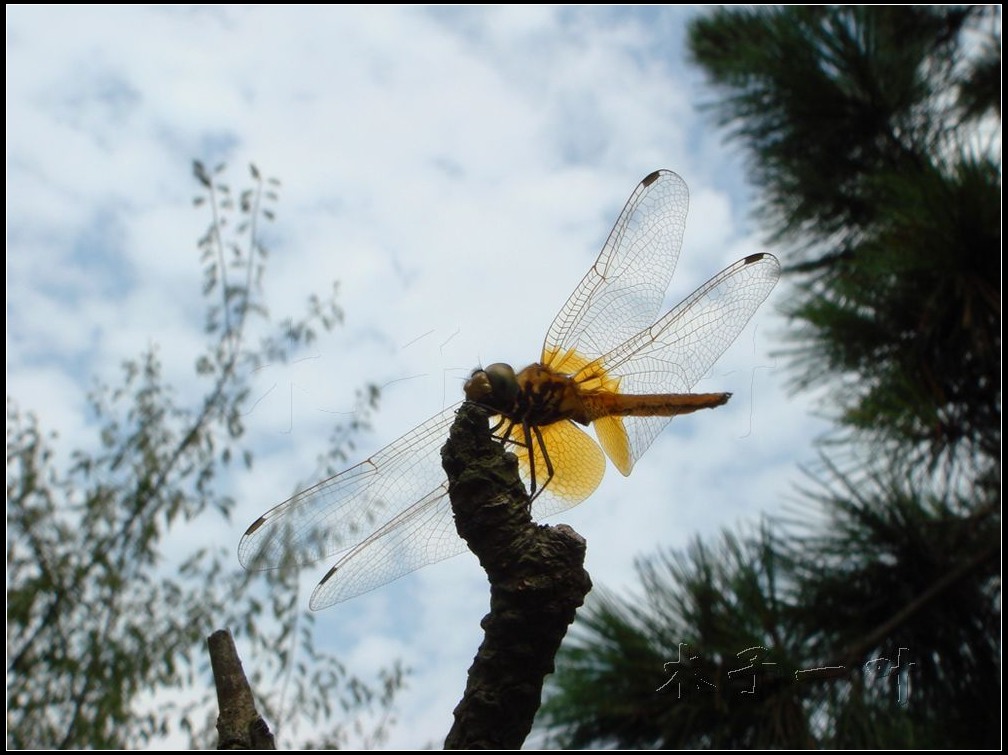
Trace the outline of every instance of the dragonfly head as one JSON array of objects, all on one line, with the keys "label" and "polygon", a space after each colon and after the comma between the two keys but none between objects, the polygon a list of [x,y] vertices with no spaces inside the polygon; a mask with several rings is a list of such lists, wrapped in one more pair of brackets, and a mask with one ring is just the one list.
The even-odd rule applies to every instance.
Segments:
[{"label": "dragonfly head", "polygon": [[482,369],[475,370],[465,384],[464,389],[466,399],[501,412],[507,412],[514,406],[519,390],[518,383],[514,369],[506,363],[494,363]]}]

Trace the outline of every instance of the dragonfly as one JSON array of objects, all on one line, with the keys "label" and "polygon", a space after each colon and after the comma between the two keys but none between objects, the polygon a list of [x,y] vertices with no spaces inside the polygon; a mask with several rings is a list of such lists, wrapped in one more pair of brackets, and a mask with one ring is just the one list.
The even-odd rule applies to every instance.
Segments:
[{"label": "dragonfly", "polygon": [[[645,176],[627,201],[597,259],[561,309],[547,332],[539,361],[519,371],[501,362],[474,371],[464,386],[465,398],[489,408],[496,436],[517,455],[522,478],[529,487],[532,517],[542,519],[582,503],[600,485],[608,459],[625,476],[674,416],[725,404],[731,393],[690,393],[742,330],[779,279],[780,267],[774,255],[757,252],[725,268],[664,315],[659,314],[680,253],[689,202],[688,188],[680,175],[661,169]],[[316,611],[374,589],[422,567],[463,552],[467,547],[456,531],[440,454],[459,403],[441,411],[364,461],[297,494],[256,519],[241,539],[238,558],[248,570],[307,565],[342,554],[313,591],[308,605]],[[589,425],[594,428],[597,443],[581,427]]]}]

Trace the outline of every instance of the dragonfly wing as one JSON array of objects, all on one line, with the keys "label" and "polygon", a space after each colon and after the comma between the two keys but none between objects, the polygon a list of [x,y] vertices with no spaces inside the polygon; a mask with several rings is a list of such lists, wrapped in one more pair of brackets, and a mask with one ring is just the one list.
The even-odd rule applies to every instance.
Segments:
[{"label": "dragonfly wing", "polygon": [[[404,514],[415,509],[417,503],[426,499],[447,480],[441,465],[440,450],[448,436],[457,406],[445,410],[418,426],[365,461],[298,494],[264,514],[247,530],[239,545],[239,559],[246,568],[255,569],[275,568],[287,564],[308,564],[347,549],[363,541],[385,523],[397,522],[402,525]],[[414,538],[423,535],[414,531]]]},{"label": "dragonfly wing", "polygon": [[[570,508],[582,502],[593,493],[600,483],[605,471],[605,458],[598,444],[574,423],[566,420],[548,425],[540,426],[539,431],[550,458],[550,462],[554,469],[554,476],[544,488],[548,468],[537,440],[532,439],[534,466],[539,493],[533,501],[532,514],[537,520]],[[528,448],[523,437],[521,424],[512,428],[507,448],[518,457],[519,471],[524,483],[529,486],[531,481]]]},{"label": "dragonfly wing", "polygon": [[[466,551],[466,543],[458,536],[448,494],[448,482],[443,482],[343,556],[317,586],[310,600],[311,608],[317,610],[369,591],[422,567]],[[533,514],[536,520],[570,508],[586,499],[598,486],[604,473],[605,459],[597,443],[573,422],[563,421],[539,428],[556,474],[533,503]],[[512,428],[509,446],[518,457],[520,474],[528,485],[530,476],[528,451],[521,436],[521,425]],[[547,468],[541,448],[533,438],[534,455],[539,484],[543,483]]]},{"label": "dragonfly wing", "polygon": [[374,589],[422,567],[456,555],[466,550],[466,544],[457,534],[448,495],[448,485],[445,481],[342,557],[316,587],[311,597],[310,608],[318,610]]},{"label": "dragonfly wing", "polygon": [[[618,380],[620,393],[630,394],[688,393],[736,338],[759,306],[767,297],[779,278],[781,268],[776,258],[769,254],[754,254],[724,269],[655,323],[581,370],[574,379],[598,383],[600,374]],[[623,417],[607,419],[606,433],[618,432],[619,422],[624,426],[629,451],[629,467],[622,471],[626,474],[670,420],[670,417]]]},{"label": "dragonfly wing", "polygon": [[663,170],[650,174],[635,189],[616,222],[597,260],[555,318],[546,336],[541,362],[561,372],[573,373],[585,363],[605,354],[637,333],[653,324],[658,315],[679,256],[688,208],[688,190],[684,181],[675,173]]}]

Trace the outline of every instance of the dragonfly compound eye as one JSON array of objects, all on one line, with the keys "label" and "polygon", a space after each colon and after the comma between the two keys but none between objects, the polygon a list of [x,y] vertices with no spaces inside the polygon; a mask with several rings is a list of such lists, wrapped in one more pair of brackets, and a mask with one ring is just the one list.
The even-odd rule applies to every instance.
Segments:
[{"label": "dragonfly compound eye", "polygon": [[481,370],[476,370],[466,383],[464,388],[467,399],[493,408],[502,409],[511,408],[518,394],[518,383],[514,370],[510,365],[503,363],[494,363]]}]

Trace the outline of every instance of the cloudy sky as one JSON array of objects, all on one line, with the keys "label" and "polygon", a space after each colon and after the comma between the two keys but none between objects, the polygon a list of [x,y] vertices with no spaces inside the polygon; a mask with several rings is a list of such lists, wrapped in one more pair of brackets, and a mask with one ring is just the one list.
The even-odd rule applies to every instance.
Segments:
[{"label": "cloudy sky", "polygon": [[[297,314],[310,293],[325,294],[337,279],[346,323],[289,366],[270,366],[254,376],[254,403],[245,419],[260,463],[233,483],[239,509],[227,537],[236,545],[247,524],[309,479],[334,422],[353,408],[355,390],[369,380],[385,387],[373,431],[357,441],[361,459],[461,397],[461,380],[475,365],[504,360],[520,367],[537,359],[549,322],[595,258],[622,205],[641,178],[659,167],[675,170],[690,185],[691,206],[682,253],[667,302],[671,307],[726,264],[765,248],[738,151],[728,146],[697,106],[710,97],[684,55],[685,22],[695,11],[681,8],[68,7],[7,7],[7,392],[59,434],[63,450],[95,443],[84,400],[94,377],[115,382],[119,363],[155,343],[181,396],[199,397],[191,366],[201,340],[200,268],[195,243],[208,218],[192,206],[191,159],[231,163],[234,184],[249,161],[284,182],[272,230],[265,294],[275,315]],[[750,522],[788,505],[811,439],[821,431],[806,398],[792,396],[774,352],[787,325],[773,311],[788,289],[784,281],[696,390],[734,392],[728,406],[675,420],[626,479],[612,468],[590,501],[560,516],[588,540],[587,568],[596,584],[631,590],[635,557]],[[476,560],[467,553],[318,614],[319,640],[364,675],[398,657],[414,671],[400,701],[390,747],[441,745],[481,636],[478,622],[488,608],[486,582]],[[316,582],[331,564],[306,569],[306,585]]]}]

